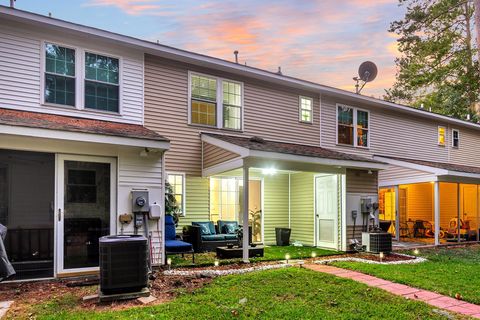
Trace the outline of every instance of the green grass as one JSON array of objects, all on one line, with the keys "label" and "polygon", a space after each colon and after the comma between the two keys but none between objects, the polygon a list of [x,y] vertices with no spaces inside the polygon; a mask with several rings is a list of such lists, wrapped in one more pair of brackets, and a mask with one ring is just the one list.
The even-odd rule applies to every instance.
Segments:
[{"label": "green grass", "polygon": [[423,249],[419,254],[429,260],[424,263],[409,265],[378,265],[350,262],[336,262],[334,265],[345,268],[353,269],[385,279],[404,284],[433,291],[454,297],[456,293],[460,293],[465,300],[473,303],[480,304],[480,246],[476,245],[462,248],[443,248]]},{"label": "green grass", "polygon": [[[290,259],[295,259],[310,258],[313,252],[315,252],[317,256],[323,256],[340,254],[338,251],[328,250],[311,247],[280,246],[270,246],[264,248],[264,257],[260,257],[251,259],[252,262],[266,261],[285,260],[285,256],[288,252]],[[213,252],[207,253],[195,254],[195,265],[192,264],[191,255],[186,255],[182,259],[181,255],[171,256],[172,260],[172,267],[209,266],[213,265],[215,258],[215,253]],[[222,259],[219,264],[230,264],[239,262],[242,259]]]},{"label": "green grass", "polygon": [[86,319],[90,320],[109,319],[230,319],[234,318],[245,319],[448,319],[424,303],[397,297],[376,288],[369,288],[363,284],[325,274],[298,268],[288,268],[217,278],[212,283],[193,293],[184,293],[171,302],[155,306],[134,308],[121,311],[100,312],[88,311],[72,311],[67,303],[47,303],[34,308],[34,315],[39,319]]}]

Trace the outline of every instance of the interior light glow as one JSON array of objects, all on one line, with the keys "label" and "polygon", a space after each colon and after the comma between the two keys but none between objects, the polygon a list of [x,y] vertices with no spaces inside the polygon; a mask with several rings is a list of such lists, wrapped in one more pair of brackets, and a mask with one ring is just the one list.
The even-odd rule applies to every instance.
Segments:
[{"label": "interior light glow", "polygon": [[273,175],[277,173],[277,170],[274,168],[266,168],[262,170],[262,173],[265,175]]}]

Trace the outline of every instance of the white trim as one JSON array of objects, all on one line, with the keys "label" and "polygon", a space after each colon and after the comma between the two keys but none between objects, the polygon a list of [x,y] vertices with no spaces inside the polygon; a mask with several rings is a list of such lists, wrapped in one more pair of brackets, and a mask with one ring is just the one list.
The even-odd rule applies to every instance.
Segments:
[{"label": "white trim", "polygon": [[[371,125],[370,127],[371,122],[370,111],[368,110],[340,103],[336,103],[335,137],[336,145],[364,149],[370,149],[370,137]],[[338,143],[338,112],[339,107],[346,107],[352,109],[353,117],[352,121],[353,129],[353,145],[348,144]],[[367,113],[368,120],[367,137],[367,146],[358,146],[358,133],[357,129],[358,123],[358,111]]]},{"label": "white trim", "polygon": [[180,215],[181,217],[185,217],[186,215],[186,173],[183,172],[167,171],[165,177],[167,181],[169,176],[169,175],[173,175],[182,176],[182,212]]},{"label": "white trim", "polygon": [[24,127],[5,125],[0,125],[0,134],[35,137],[36,138],[47,138],[51,139],[72,141],[97,143],[114,145],[138,147],[142,147],[156,149],[170,149],[170,143],[168,142],[137,138],[123,137],[88,133],[57,130],[49,129]]},{"label": "white trim", "polygon": [[[244,83],[240,81],[230,79],[194,71],[188,70],[188,124],[194,126],[221,129],[231,131],[244,132]],[[212,126],[203,124],[192,123],[191,112],[192,90],[192,76],[199,76],[208,78],[216,81],[216,99],[215,103],[216,107],[216,125]],[[239,129],[231,128],[224,127],[223,118],[223,82],[229,82],[240,85],[241,97],[241,112],[240,127]]]},{"label": "white trim", "polygon": [[426,118],[457,124],[462,126],[480,130],[480,126],[474,123],[402,105],[358,94],[344,90],[323,85],[267,71],[204,55],[170,47],[153,42],[138,39],[66,21],[3,6],[0,6],[0,14],[11,20],[17,21],[23,23],[26,21],[36,23],[41,25],[60,28],[64,29],[68,32],[80,33],[87,37],[92,36],[100,37],[112,43],[119,42],[125,46],[134,47],[147,53],[183,62],[249,77],[270,82],[276,84],[280,84],[299,89],[319,91],[340,98],[348,98],[367,103],[375,106],[389,108],[402,112],[415,115]]},{"label": "white trim", "polygon": [[[302,123],[309,124],[313,124],[314,104],[314,99],[310,97],[301,95],[299,95],[298,103],[299,111],[299,122]],[[304,109],[302,109],[302,100],[306,100],[310,101],[311,105],[311,109],[310,110]],[[306,121],[302,120],[302,111],[304,111],[305,110],[310,112],[310,121]]]},{"label": "white trim", "polygon": [[[437,129],[437,142],[438,146],[445,147],[447,144],[447,130],[446,126],[438,126]],[[440,131],[441,127],[443,130],[443,136],[444,140],[443,144],[441,143],[440,138]]]},{"label": "white trim", "polygon": [[[313,197],[314,205],[314,243],[316,247],[322,247],[337,250],[339,249],[339,225],[340,221],[339,217],[343,212],[343,197],[340,196],[339,192],[341,180],[342,175],[338,174],[315,174],[313,177],[314,189],[314,199]],[[324,178],[327,177],[331,178],[334,177],[335,179],[336,207],[336,211],[333,228],[334,228],[333,237],[334,240],[331,242],[321,242],[319,238],[320,234],[319,235],[318,225],[320,217],[318,213],[317,202],[317,178]],[[338,203],[342,203],[341,207]]]},{"label": "white trim", "polygon": [[[460,147],[460,131],[458,129],[452,128],[451,131],[451,147],[455,149],[459,149]],[[457,146],[454,145],[454,137],[455,131],[457,134]]]}]

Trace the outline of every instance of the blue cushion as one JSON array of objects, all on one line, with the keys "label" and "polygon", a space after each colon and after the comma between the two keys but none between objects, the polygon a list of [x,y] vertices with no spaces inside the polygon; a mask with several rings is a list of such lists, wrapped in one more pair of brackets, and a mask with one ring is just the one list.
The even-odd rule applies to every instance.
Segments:
[{"label": "blue cushion", "polygon": [[225,221],[219,220],[218,222],[219,232],[223,234],[236,234],[236,232],[238,228],[238,222],[236,221]]},{"label": "blue cushion", "polygon": [[209,221],[205,222],[192,222],[192,225],[197,226],[199,226],[201,229],[201,234],[204,235],[215,235],[216,233],[214,225],[212,221]]},{"label": "blue cushion", "polygon": [[202,240],[207,241],[221,241],[225,240],[225,235],[221,235],[218,234],[214,235],[202,235]]},{"label": "blue cushion", "polygon": [[192,251],[193,247],[192,248],[192,244],[183,241],[177,240],[166,240],[165,243],[165,250],[171,252],[185,252]]},{"label": "blue cushion", "polygon": [[169,215],[165,215],[165,240],[175,240],[176,238],[176,229],[174,221],[173,216]]},{"label": "blue cushion", "polygon": [[226,234],[224,235],[225,239],[226,240],[237,240],[238,238],[237,234]]}]

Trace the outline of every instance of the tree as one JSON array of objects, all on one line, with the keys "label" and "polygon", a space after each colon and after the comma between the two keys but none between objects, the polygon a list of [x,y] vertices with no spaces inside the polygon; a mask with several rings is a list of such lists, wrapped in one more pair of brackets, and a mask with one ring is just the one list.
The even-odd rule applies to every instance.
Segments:
[{"label": "tree", "polygon": [[398,46],[401,56],[395,59],[397,67],[396,80],[392,88],[386,91],[385,99],[390,101],[410,104],[415,107],[423,106],[436,112],[464,119],[468,118],[476,120],[474,107],[478,99],[478,94],[480,86],[480,73],[478,67],[477,51],[475,39],[473,35],[474,6],[471,0],[399,0],[399,6],[406,6],[406,14],[402,20],[392,22],[389,31],[398,34]]},{"label": "tree", "polygon": [[175,224],[176,225],[178,225],[179,218],[179,214],[180,207],[175,197],[172,185],[167,181],[165,181],[165,214],[173,216]]}]

